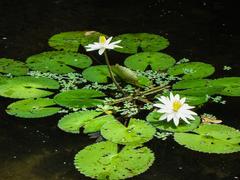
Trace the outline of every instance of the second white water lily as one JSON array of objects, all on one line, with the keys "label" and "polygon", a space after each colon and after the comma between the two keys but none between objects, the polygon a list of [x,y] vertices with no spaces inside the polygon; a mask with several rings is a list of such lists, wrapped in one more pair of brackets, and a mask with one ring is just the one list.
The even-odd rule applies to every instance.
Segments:
[{"label": "second white water lily", "polygon": [[112,39],[112,37],[110,37],[107,39],[106,40],[105,36],[100,36],[99,38],[99,42],[95,42],[92,44],[90,44],[86,46],[85,47],[87,51],[93,51],[98,50],[99,55],[102,55],[106,49],[123,48],[120,46],[116,44],[118,44],[122,41],[121,40],[115,41],[111,43],[110,43]]},{"label": "second white water lily", "polygon": [[170,122],[172,119],[176,126],[178,126],[181,119],[185,122],[189,124],[190,123],[187,119],[192,120],[196,119],[192,116],[197,115],[196,113],[190,110],[194,108],[193,106],[189,106],[186,102],[185,104],[186,98],[180,98],[180,97],[177,93],[175,96],[171,93],[170,92],[170,97],[161,96],[161,97],[157,99],[162,103],[157,103],[153,105],[158,108],[160,108],[156,111],[162,114],[160,118],[160,120],[167,120],[167,122]]}]

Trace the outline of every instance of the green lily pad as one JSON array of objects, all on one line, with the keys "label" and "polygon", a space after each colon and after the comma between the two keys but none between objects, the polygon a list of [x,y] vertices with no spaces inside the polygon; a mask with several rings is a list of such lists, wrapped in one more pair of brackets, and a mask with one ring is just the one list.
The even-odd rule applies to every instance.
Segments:
[{"label": "green lily pad", "polygon": [[61,119],[60,119],[58,123],[58,127],[62,130],[69,133],[80,133],[80,128],[84,126],[90,121],[92,121],[95,117],[99,116],[102,112],[92,111],[81,111],[79,112],[71,113],[65,116]]},{"label": "green lily pad", "polygon": [[192,150],[208,153],[231,153],[240,151],[240,132],[237,130],[233,128],[224,125],[210,124],[204,124],[206,125],[201,125],[199,128],[194,130],[194,134],[192,133],[175,133],[174,137],[175,141],[184,146]]},{"label": "green lily pad", "polygon": [[28,67],[35,71],[48,72],[60,74],[64,74],[72,72],[76,72],[75,71],[72,67],[80,68],[82,69],[90,66],[92,62],[91,58],[85,55],[77,53],[60,51],[52,51],[48,52],[45,52],[38,54],[32,56],[28,58],[26,62],[27,62]]},{"label": "green lily pad", "polygon": [[0,58],[0,73],[11,73],[13,75],[17,76],[22,75],[26,75],[28,71],[28,67],[22,62],[13,60],[14,59]]},{"label": "green lily pad", "polygon": [[106,83],[108,82],[108,78],[110,78],[110,75],[108,69],[106,65],[95,65],[97,66],[92,66],[85,69],[82,73],[84,78],[88,80],[88,81],[102,83]]},{"label": "green lily pad", "polygon": [[72,90],[63,92],[58,94],[54,97],[54,101],[58,104],[62,106],[74,108],[81,108],[86,107],[84,108],[93,107],[99,105],[103,103],[103,100],[97,98],[99,98],[105,96],[105,94],[99,91],[90,89],[80,89],[76,90]]},{"label": "green lily pad", "polygon": [[48,41],[49,45],[50,46],[58,50],[63,50],[67,51],[76,52],[78,51],[80,45],[86,46],[87,45],[94,42],[98,42],[100,36],[104,34],[94,31],[74,31],[72,32],[64,32],[57,34],[53,35]]},{"label": "green lily pad", "polygon": [[100,131],[103,125],[108,122],[116,120],[114,117],[115,116],[109,115],[103,115],[105,116],[101,116],[93,119],[88,123],[85,124],[84,129],[84,133],[91,133],[95,132]]},{"label": "green lily pad", "polygon": [[131,118],[127,128],[126,127],[118,121],[112,121],[104,124],[101,129],[101,133],[103,137],[110,141],[115,143],[127,145],[130,144],[141,144],[148,141],[152,139],[155,133],[155,128],[145,121]]},{"label": "green lily pad", "polygon": [[23,118],[38,118],[43,117],[50,116],[57,113],[62,108],[57,107],[53,107],[51,106],[56,105],[54,101],[52,99],[46,98],[39,98],[35,99],[27,99],[18,101],[13,103],[8,106],[6,111],[8,114]]},{"label": "green lily pad", "polygon": [[172,57],[166,54],[158,52],[141,52],[143,53],[138,53],[134,55],[128,57],[124,62],[125,66],[126,66],[134,70],[139,70],[143,71],[146,70],[147,67],[150,66],[152,70],[157,71],[161,70],[165,70],[169,68],[174,65],[175,61],[176,60]]},{"label": "green lily pad", "polygon": [[188,89],[193,88],[206,87],[213,86],[210,83],[211,80],[207,79],[194,79],[192,80],[185,80],[179,81],[174,84],[173,83],[173,87],[172,85],[173,89]]},{"label": "green lily pad", "polygon": [[200,96],[190,96],[186,95],[183,97],[186,97],[186,103],[192,106],[202,105],[203,104],[207,102],[208,102],[208,97],[206,95]]},{"label": "green lily pad", "polygon": [[2,78],[0,80],[0,96],[2,96],[12,98],[17,98],[21,99],[30,98],[44,97],[52,94],[54,93],[43,89],[58,89],[59,85],[57,81],[51,79],[40,77],[42,78],[38,78],[27,76],[23,76],[21,77],[17,77],[8,79]]},{"label": "green lily pad", "polygon": [[194,79],[192,80],[183,80],[178,82],[173,85],[173,88],[175,93],[179,93],[181,95],[196,96],[203,97],[201,98],[204,102],[204,97],[206,97],[206,95],[210,95],[221,94],[224,88],[223,86],[215,85],[211,84],[212,80],[206,79]]},{"label": "green lily pad", "polygon": [[177,126],[174,125],[174,123],[165,121],[166,120],[159,120],[160,116],[161,118],[161,113],[159,113],[155,111],[149,113],[147,117],[146,116],[147,121],[151,123],[153,126],[157,128],[165,131],[176,132],[186,132],[191,131],[197,128],[199,125],[201,121],[199,117],[197,116],[195,116],[195,120],[189,120],[190,124],[188,124],[182,121],[179,122],[181,123]]},{"label": "green lily pad", "polygon": [[213,80],[210,83],[210,85],[215,86],[223,86],[224,88],[219,94],[227,96],[240,96],[240,77],[224,77],[226,78],[221,78]]},{"label": "green lily pad", "polygon": [[137,33],[129,34],[131,33],[127,34],[124,34],[114,37],[113,41],[121,40],[120,46],[124,47],[122,48],[115,48],[114,50],[118,52],[125,53],[133,54],[137,53],[139,48],[141,48],[142,51],[151,52],[159,51],[168,47],[169,43],[169,41],[163,37],[155,34],[143,33]]},{"label": "green lily pad", "polygon": [[213,74],[215,70],[215,68],[211,65],[206,63],[198,62],[190,62],[188,63],[184,63],[176,65],[168,69],[168,74],[172,75],[174,76],[183,74],[183,79],[197,79],[207,77]]},{"label": "green lily pad", "polygon": [[173,91],[173,92],[181,95],[196,96],[202,96],[211,95],[220,94],[222,92],[223,88],[224,87],[214,87],[208,86],[210,87],[204,87],[194,88],[182,90],[177,91]]},{"label": "green lily pad", "polygon": [[78,152],[75,157],[74,164],[78,171],[86,176],[96,179],[100,179],[105,180],[105,179],[112,180],[116,180],[129,178],[135,176],[144,172],[153,164],[154,159],[154,155],[150,149],[146,147],[125,146],[123,149],[119,150],[118,145],[111,142],[105,141],[107,142],[102,142],[91,145]]}]

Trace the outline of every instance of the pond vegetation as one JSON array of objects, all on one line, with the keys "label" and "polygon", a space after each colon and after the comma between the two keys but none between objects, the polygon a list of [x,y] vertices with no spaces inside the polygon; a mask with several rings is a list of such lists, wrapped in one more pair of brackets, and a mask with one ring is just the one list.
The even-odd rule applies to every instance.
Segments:
[{"label": "pond vegetation", "polygon": [[[6,112],[11,115],[29,120],[34,120],[34,118],[47,117],[58,113],[65,114],[58,122],[57,126],[62,130],[68,133],[80,134],[81,132],[95,138],[96,142],[79,151],[74,158],[74,164],[77,170],[86,176],[96,179],[124,179],[135,176],[146,171],[154,162],[155,157],[153,152],[143,144],[154,138],[161,140],[172,138],[180,145],[195,151],[220,154],[238,152],[240,151],[240,132],[232,127],[221,124],[223,121],[210,114],[198,114],[198,110],[205,104],[211,102],[226,104],[221,96],[229,96],[233,97],[240,96],[240,77],[220,77],[216,79],[209,79],[216,69],[209,63],[191,61],[186,58],[178,60],[168,54],[159,52],[169,46],[169,41],[160,35],[145,33],[123,34],[113,38],[101,33],[93,31],[78,31],[74,32],[66,32],[54,35],[49,40],[49,45],[56,50],[41,53],[28,57],[26,63],[6,58],[0,58],[0,96],[19,100],[8,105]],[[130,54],[122,63],[112,64],[111,58],[108,54],[109,49],[119,53]],[[97,57],[93,57],[95,49],[106,60],[99,65],[92,64],[94,60],[99,61]],[[80,54],[78,51],[83,45],[86,49],[86,54]],[[231,70],[226,65],[225,70]]]}]

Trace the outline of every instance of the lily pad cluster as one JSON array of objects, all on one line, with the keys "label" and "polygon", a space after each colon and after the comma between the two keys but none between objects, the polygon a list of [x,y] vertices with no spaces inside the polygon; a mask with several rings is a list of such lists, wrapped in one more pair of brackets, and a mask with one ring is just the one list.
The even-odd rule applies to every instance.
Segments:
[{"label": "lily pad cluster", "polygon": [[[156,34],[143,33],[121,34],[112,39],[121,41],[122,48],[113,49],[119,53],[130,54],[118,64],[111,66],[113,75],[109,73],[109,67],[103,63],[99,65],[93,64],[93,60],[89,56],[79,52],[79,50],[90,43],[96,42],[103,33],[92,31],[78,31],[74,32],[65,32],[54,35],[49,39],[49,44],[54,50],[30,56],[25,61],[15,60],[7,58],[0,58],[0,96],[17,100],[7,106],[6,113],[29,121],[36,120],[59,113],[68,113],[59,119],[57,126],[65,132],[76,134],[84,133],[97,138],[98,142],[88,146],[78,152],[74,159],[74,165],[79,172],[94,179],[126,179],[143,173],[154,163],[154,152],[144,144],[155,137],[165,137],[171,137],[182,146],[199,152],[220,154],[236,152],[240,152],[240,132],[234,128],[219,124],[204,124],[200,116],[194,116],[195,120],[188,124],[181,122],[177,127],[171,122],[159,120],[162,115],[151,105],[157,101],[156,97],[163,96],[168,96],[170,92],[186,98],[186,103],[200,108],[206,103],[211,101],[210,97],[219,96],[229,96],[233,97],[240,96],[240,77],[224,77],[212,79],[210,76],[214,73],[215,69],[212,65],[204,62],[195,61],[179,63],[173,56],[160,52],[169,46],[169,41],[165,38]],[[112,83],[112,75],[122,88],[122,92]],[[75,87],[72,89],[61,86]]]}]

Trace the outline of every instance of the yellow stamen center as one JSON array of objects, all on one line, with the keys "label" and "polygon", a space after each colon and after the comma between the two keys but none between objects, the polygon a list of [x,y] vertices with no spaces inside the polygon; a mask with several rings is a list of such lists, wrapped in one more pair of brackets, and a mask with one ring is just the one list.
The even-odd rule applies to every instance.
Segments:
[{"label": "yellow stamen center", "polygon": [[182,106],[182,103],[179,101],[174,101],[173,104],[173,109],[175,112],[179,110]]},{"label": "yellow stamen center", "polygon": [[106,40],[105,36],[100,36],[99,41],[99,42],[103,44],[104,42],[105,44]]}]

